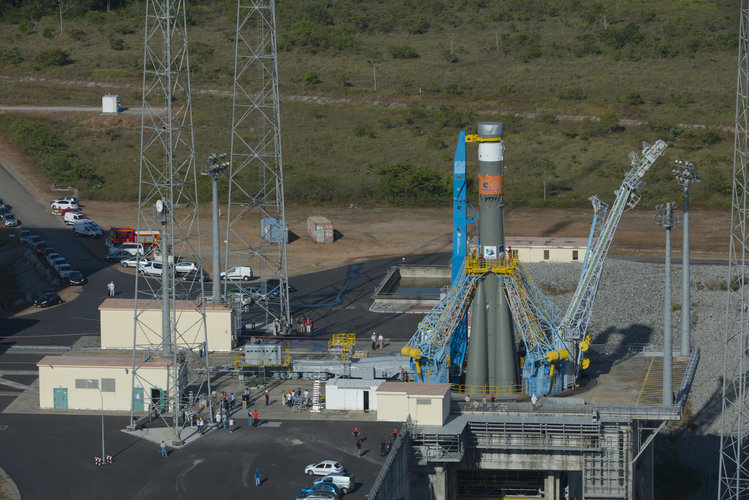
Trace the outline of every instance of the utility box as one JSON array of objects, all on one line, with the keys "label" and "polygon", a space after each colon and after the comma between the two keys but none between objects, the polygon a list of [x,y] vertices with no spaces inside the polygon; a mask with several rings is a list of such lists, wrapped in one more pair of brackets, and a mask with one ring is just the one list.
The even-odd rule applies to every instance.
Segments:
[{"label": "utility box", "polygon": [[102,98],[102,114],[118,114],[120,111],[120,103],[118,95],[104,95]]},{"label": "utility box", "polygon": [[310,216],[307,220],[307,232],[310,238],[311,238],[317,243],[332,243],[334,240],[334,232],[332,223],[324,216]]},{"label": "utility box", "polygon": [[265,240],[272,243],[288,242],[288,224],[284,224],[279,218],[266,217],[261,219],[260,236]]}]

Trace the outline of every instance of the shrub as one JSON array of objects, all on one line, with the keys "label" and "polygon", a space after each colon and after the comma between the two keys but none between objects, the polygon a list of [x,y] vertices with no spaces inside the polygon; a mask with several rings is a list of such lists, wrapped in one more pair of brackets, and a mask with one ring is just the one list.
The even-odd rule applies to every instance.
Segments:
[{"label": "shrub", "polygon": [[424,14],[418,14],[414,16],[408,16],[405,18],[406,24],[406,28],[409,34],[421,34],[425,33],[429,30],[430,26],[429,22]]},{"label": "shrub", "polygon": [[376,134],[370,125],[356,125],[353,130],[355,137],[363,137],[376,138]]},{"label": "shrub", "polygon": [[309,71],[301,77],[302,82],[308,85],[312,85],[322,83],[318,73],[314,71]]},{"label": "shrub", "polygon": [[603,42],[615,49],[621,49],[631,45],[636,45],[643,41],[645,37],[640,31],[638,25],[634,23],[630,23],[621,28],[610,27],[601,31],[599,36]]},{"label": "shrub", "polygon": [[42,37],[50,39],[55,37],[57,31],[53,28],[48,26],[43,29],[41,33]]},{"label": "shrub", "polygon": [[508,84],[500,84],[499,88],[498,89],[500,93],[509,95],[510,94],[514,94],[518,92],[518,91],[515,85],[511,83],[506,83]]},{"label": "shrub", "polygon": [[32,21],[28,20],[24,20],[19,23],[18,27],[18,31],[22,33],[31,33],[33,32],[34,24]]},{"label": "shrub", "polygon": [[632,105],[639,105],[645,103],[641,96],[639,92],[630,92],[621,96],[617,95],[617,101],[625,104]]},{"label": "shrub", "polygon": [[20,51],[17,47],[15,47],[0,53],[0,62],[7,64],[17,64],[22,63],[24,59]]},{"label": "shrub", "polygon": [[378,194],[382,199],[397,205],[430,205],[434,206],[446,203],[451,197],[451,188],[445,175],[429,167],[419,166],[407,163],[398,163],[393,165],[379,167],[376,172],[380,177],[378,184]]},{"label": "shrub", "polygon": [[537,116],[537,119],[539,122],[546,123],[554,124],[558,121],[556,117],[553,113],[542,113]]},{"label": "shrub", "polygon": [[71,38],[75,40],[80,41],[84,39],[86,34],[85,33],[82,29],[76,28],[70,28],[66,30],[66,34]]},{"label": "shrub", "polygon": [[121,51],[125,49],[126,47],[124,39],[119,37],[111,37],[109,40],[109,44],[111,49],[117,51]]},{"label": "shrub", "polygon": [[390,53],[393,59],[412,59],[420,57],[416,50],[409,46],[403,45],[398,46],[392,46],[390,49]]},{"label": "shrub", "polygon": [[40,51],[34,55],[33,60],[35,63],[41,66],[64,66],[73,62],[70,58],[68,52],[61,49],[56,48],[54,49],[49,49]]},{"label": "shrub", "polygon": [[587,99],[587,98],[584,92],[581,88],[576,87],[574,88],[564,89],[557,91],[557,96],[562,100],[583,100]]}]

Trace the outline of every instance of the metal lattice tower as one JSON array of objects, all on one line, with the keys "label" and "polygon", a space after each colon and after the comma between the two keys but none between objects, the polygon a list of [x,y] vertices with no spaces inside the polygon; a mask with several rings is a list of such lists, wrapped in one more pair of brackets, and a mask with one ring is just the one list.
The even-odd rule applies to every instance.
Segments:
[{"label": "metal lattice tower", "polygon": [[747,243],[747,198],[749,194],[747,163],[749,131],[749,40],[747,30],[749,11],[746,0],[741,0],[738,58],[733,177],[731,231],[729,253],[729,265],[724,352],[724,369],[722,395],[722,411],[721,424],[718,499],[744,499],[749,493],[749,447],[747,441],[747,426],[749,422],[749,407],[747,403],[747,370],[749,366],[748,336],[749,290],[747,281],[746,260],[749,247]]},{"label": "metal lattice tower", "polygon": [[[288,290],[286,243],[287,228],[285,218],[275,17],[275,5],[273,0],[238,0],[231,147],[225,266],[250,265],[255,275],[276,280],[254,305],[265,314],[267,324],[275,319],[290,320]],[[260,230],[271,228],[262,235]]]},{"label": "metal lattice tower", "polygon": [[[145,257],[161,264],[162,277],[146,277],[137,272],[135,279],[134,318],[131,423],[136,417],[136,404],[149,412],[153,409],[174,432],[174,444],[180,444],[179,416],[184,406],[187,389],[194,394],[209,394],[210,388],[203,286],[202,281],[176,281],[173,263],[183,259],[196,260],[202,266],[196,182],[197,176],[195,165],[185,1],[148,0],[146,4],[140,158],[138,219],[136,235],[151,231],[159,235],[152,245],[145,245]],[[166,378],[154,374],[153,365],[168,367]],[[160,328],[153,319],[160,316]]]}]

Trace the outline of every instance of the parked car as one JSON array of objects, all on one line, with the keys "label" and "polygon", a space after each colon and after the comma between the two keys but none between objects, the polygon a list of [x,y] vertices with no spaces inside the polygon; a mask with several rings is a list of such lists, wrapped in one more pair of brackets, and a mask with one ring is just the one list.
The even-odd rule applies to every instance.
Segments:
[{"label": "parked car", "polygon": [[131,267],[136,268],[143,264],[144,264],[152,261],[142,256],[132,256],[119,261],[122,267]]},{"label": "parked car", "polygon": [[82,285],[85,283],[86,279],[83,274],[79,271],[73,270],[68,275],[68,281],[70,285]]},{"label": "parked car", "polygon": [[73,270],[71,265],[67,263],[63,264],[62,264],[57,267],[57,271],[60,278],[63,279],[67,278]]},{"label": "parked car", "polygon": [[28,240],[32,235],[31,231],[26,229],[24,229],[20,231],[19,236],[19,242],[25,245],[26,245]]},{"label": "parked car", "polygon": [[343,466],[339,463],[335,461],[331,460],[325,460],[315,464],[310,464],[305,467],[305,473],[309,475],[319,475],[326,476],[331,473],[336,472],[344,472]]},{"label": "parked car", "polygon": [[297,496],[297,500],[338,500],[341,498],[334,493],[330,492],[322,491],[314,491],[305,494],[301,494]]},{"label": "parked car", "polygon": [[30,235],[24,240],[24,244],[29,247],[33,249],[35,245],[39,242],[43,241],[41,237],[37,235]]},{"label": "parked car", "polygon": [[17,219],[15,215],[9,212],[3,215],[3,222],[6,227],[15,227],[19,225],[20,225],[20,221]]},{"label": "parked car", "polygon": [[52,247],[46,247],[43,252],[42,257],[46,260],[49,255],[53,253],[58,253],[57,250]]},{"label": "parked car", "polygon": [[246,281],[251,279],[253,276],[251,267],[247,266],[236,266],[231,268],[225,272],[221,272],[220,275],[221,279],[238,280],[242,280]]},{"label": "parked car", "polygon": [[252,304],[255,299],[255,295],[251,291],[240,288],[233,288],[227,292],[227,297],[230,301],[234,299],[234,297],[239,297],[240,302],[244,306],[248,306]]},{"label": "parked car", "polygon": [[62,257],[59,253],[55,252],[51,252],[46,255],[46,260],[48,264],[52,267],[54,267],[54,263],[57,258],[62,258]]},{"label": "parked car", "polygon": [[315,492],[324,492],[333,493],[338,497],[342,496],[342,491],[334,484],[330,482],[324,483],[315,483],[308,487],[304,488],[300,491],[300,495],[309,494]]},{"label": "parked car", "polygon": [[194,270],[189,272],[188,272],[181,275],[181,279],[185,281],[211,281],[210,275],[206,271],[202,270]]},{"label": "parked car", "polygon": [[50,207],[55,211],[59,213],[64,209],[78,209],[78,204],[73,201],[60,198],[52,201]]},{"label": "parked car", "polygon": [[180,261],[175,266],[175,271],[178,273],[186,273],[191,271],[195,271],[199,269],[199,267],[197,263],[193,261]]},{"label": "parked car", "polygon": [[44,241],[38,241],[33,247],[34,251],[39,255],[43,255],[45,250],[48,246],[48,244]]},{"label": "parked car", "polygon": [[110,248],[108,252],[102,257],[107,262],[120,261],[131,256],[129,252],[115,248]]},{"label": "parked car", "polygon": [[159,261],[141,261],[138,266],[138,271],[142,274],[148,276],[162,276],[163,272],[163,263]]},{"label": "parked car", "polygon": [[316,478],[313,482],[315,485],[324,483],[336,485],[344,495],[346,494],[354,489],[355,483],[354,476],[355,475],[341,472],[329,474],[321,478]]},{"label": "parked car", "polygon": [[115,248],[126,251],[132,256],[139,255],[145,255],[144,247],[142,243],[123,243],[115,247]]},{"label": "parked car", "polygon": [[2,214],[10,212],[11,208],[11,206],[6,204],[0,203],[0,214]]},{"label": "parked car", "polygon": [[41,308],[52,306],[63,302],[60,296],[55,292],[43,292],[35,301],[35,306]]},{"label": "parked car", "polygon": [[67,264],[67,260],[63,257],[58,257],[56,258],[55,258],[52,264],[53,267],[56,273],[60,270],[58,269],[60,265]]},{"label": "parked car", "polygon": [[[266,280],[266,288],[268,295],[274,297],[278,297],[280,293],[279,289],[280,287],[279,283],[280,283],[279,279],[275,278],[271,278]],[[293,293],[297,291],[296,287],[290,283],[287,283],[288,287],[289,293]]]}]

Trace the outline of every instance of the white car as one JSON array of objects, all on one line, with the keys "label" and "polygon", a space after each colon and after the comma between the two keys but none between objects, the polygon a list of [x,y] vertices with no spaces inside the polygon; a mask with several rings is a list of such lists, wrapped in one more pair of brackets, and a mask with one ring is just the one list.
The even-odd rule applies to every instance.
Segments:
[{"label": "white car", "polygon": [[355,483],[354,474],[339,473],[332,473],[324,477],[314,479],[313,484],[314,485],[322,483],[325,484],[333,484],[338,487],[343,494],[346,494],[354,489]]},{"label": "white car", "polygon": [[178,273],[186,273],[192,271],[196,271],[200,269],[197,263],[193,261],[180,261],[175,266],[175,271]]},{"label": "white car", "polygon": [[46,259],[48,264],[52,267],[54,267],[54,263],[57,258],[62,258],[62,257],[59,253],[55,252],[50,252],[52,253],[47,254]]},{"label": "white car", "polygon": [[63,279],[67,278],[73,271],[72,267],[70,264],[64,263],[66,264],[62,264],[57,267],[57,271],[60,278]]},{"label": "white car", "polygon": [[331,460],[326,460],[315,464],[311,464],[305,467],[305,473],[309,475],[319,475],[326,476],[331,473],[344,472],[343,466],[339,463],[335,461]]},{"label": "white car", "polygon": [[242,280],[246,281],[251,279],[253,276],[251,267],[247,266],[236,266],[229,269],[228,271],[220,273],[220,279],[238,280]]},{"label": "white car", "polygon": [[142,260],[138,267],[138,271],[142,274],[148,276],[162,276],[163,272],[163,263],[158,261],[152,261],[142,262]]},{"label": "white car", "polygon": [[72,210],[78,209],[78,204],[70,200],[62,199],[56,199],[51,202],[50,206],[53,210],[58,212],[64,209],[74,209]]},{"label": "white car", "polygon": [[19,242],[24,245],[27,244],[28,239],[32,236],[32,234],[30,230],[24,229],[20,231],[19,236]]},{"label": "white car", "polygon": [[145,255],[143,244],[137,243],[127,242],[129,243],[123,243],[115,247],[114,248],[128,252],[131,256],[141,255]]},{"label": "white car", "polygon": [[9,212],[3,215],[3,222],[6,227],[13,227],[17,226],[21,223],[20,222],[16,217],[15,215]]},{"label": "white car", "polygon": [[119,261],[122,267],[131,267],[135,268],[139,267],[144,264],[145,264],[151,261],[147,258],[140,256],[135,257],[130,257]]},{"label": "white car", "polygon": [[85,214],[79,211],[67,210],[63,217],[63,222],[67,225],[73,225],[77,221],[86,220],[87,218]]}]

